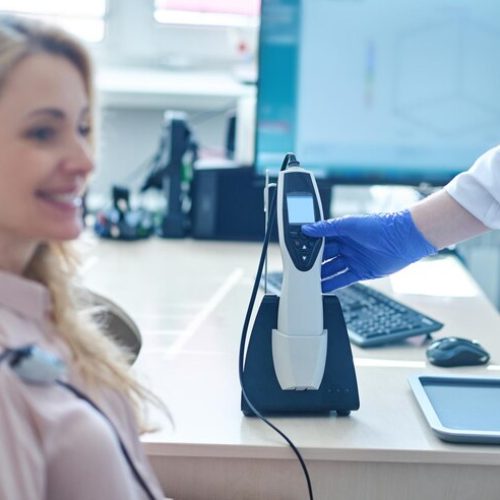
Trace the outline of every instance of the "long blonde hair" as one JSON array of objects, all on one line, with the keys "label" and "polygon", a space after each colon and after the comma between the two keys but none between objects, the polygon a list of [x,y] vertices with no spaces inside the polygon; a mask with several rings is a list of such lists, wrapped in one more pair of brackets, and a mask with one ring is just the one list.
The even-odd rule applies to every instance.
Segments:
[{"label": "long blonde hair", "polygon": [[[84,379],[90,390],[104,386],[120,392],[126,396],[134,408],[139,425],[143,424],[140,410],[146,400],[158,401],[147,389],[137,382],[128,370],[128,354],[106,336],[93,316],[81,307],[81,296],[76,285],[77,257],[70,243],[51,242],[40,244],[24,272],[25,276],[43,284],[49,289],[53,303],[53,320],[57,332],[70,348],[73,365]],[[25,58],[38,53],[46,53],[65,58],[75,66],[81,75],[88,97],[91,110],[91,118],[95,117],[93,91],[93,76],[91,60],[87,52],[79,42],[61,29],[41,23],[13,17],[0,17],[0,94],[7,78],[13,68]]]}]

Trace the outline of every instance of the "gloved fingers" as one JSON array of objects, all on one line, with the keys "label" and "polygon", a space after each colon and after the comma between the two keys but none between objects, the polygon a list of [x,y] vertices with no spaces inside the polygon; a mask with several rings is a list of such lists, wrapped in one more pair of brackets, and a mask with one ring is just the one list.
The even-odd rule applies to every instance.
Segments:
[{"label": "gloved fingers", "polygon": [[337,232],[335,226],[335,219],[328,219],[330,220],[319,221],[315,223],[307,224],[302,225],[302,232],[306,235],[312,237],[321,237],[336,236]]},{"label": "gloved fingers", "polygon": [[322,279],[327,279],[325,278],[331,277],[339,273],[348,269],[347,260],[343,257],[336,257],[336,258],[323,262],[321,269],[321,275]]},{"label": "gloved fingers", "polygon": [[353,216],[344,216],[302,225],[302,232],[307,235],[313,237],[351,237],[354,235],[358,234],[365,229],[373,225],[376,220],[374,215],[355,215]]},{"label": "gloved fingers", "polygon": [[326,260],[331,259],[338,256],[341,252],[340,251],[340,243],[334,240],[330,239],[326,239],[323,254],[323,260]]},{"label": "gloved fingers", "polygon": [[359,279],[354,272],[348,269],[347,271],[338,274],[330,278],[326,279],[322,281],[322,289],[323,293],[327,293],[335,290],[341,288],[345,287],[359,280]]}]

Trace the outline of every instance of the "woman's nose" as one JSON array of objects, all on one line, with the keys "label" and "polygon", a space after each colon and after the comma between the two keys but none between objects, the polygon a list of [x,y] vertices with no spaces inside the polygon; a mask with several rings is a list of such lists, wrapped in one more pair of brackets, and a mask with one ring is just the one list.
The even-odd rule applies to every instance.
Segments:
[{"label": "woman's nose", "polygon": [[81,175],[86,175],[90,173],[94,170],[94,161],[92,149],[89,143],[85,140],[74,140],[68,149],[64,159],[63,165],[65,170],[72,173],[77,173]]}]

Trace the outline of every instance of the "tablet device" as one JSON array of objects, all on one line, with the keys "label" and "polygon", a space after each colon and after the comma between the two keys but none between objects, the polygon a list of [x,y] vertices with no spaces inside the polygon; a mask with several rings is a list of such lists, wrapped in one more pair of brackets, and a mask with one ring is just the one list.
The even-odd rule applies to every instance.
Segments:
[{"label": "tablet device", "polygon": [[461,376],[418,375],[409,378],[409,383],[418,402],[429,424],[435,433],[443,440],[452,442],[471,443],[500,443],[500,378]]}]

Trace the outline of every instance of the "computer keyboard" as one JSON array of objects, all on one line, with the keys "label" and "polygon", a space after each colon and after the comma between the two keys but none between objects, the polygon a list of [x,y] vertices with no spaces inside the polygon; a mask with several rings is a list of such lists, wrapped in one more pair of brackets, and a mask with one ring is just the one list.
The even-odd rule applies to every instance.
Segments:
[{"label": "computer keyboard", "polygon": [[[377,346],[402,340],[409,337],[429,334],[442,328],[443,324],[405,305],[370,287],[360,283],[356,283],[334,292],[341,304],[350,340],[357,345],[364,347]],[[279,295],[281,288],[282,272],[272,272],[267,274],[267,291]],[[261,287],[265,286],[262,278]]]}]

